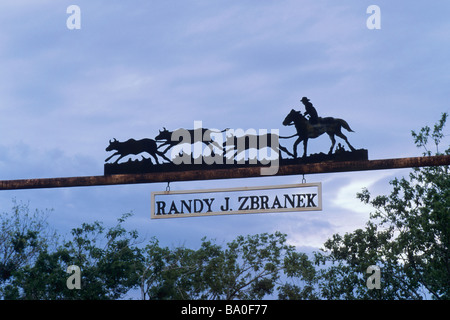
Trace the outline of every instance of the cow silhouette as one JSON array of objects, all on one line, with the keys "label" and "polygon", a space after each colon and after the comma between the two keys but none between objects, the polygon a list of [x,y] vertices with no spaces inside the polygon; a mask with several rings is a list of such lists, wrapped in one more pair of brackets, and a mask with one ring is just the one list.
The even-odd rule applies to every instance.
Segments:
[{"label": "cow silhouette", "polygon": [[[241,137],[236,137],[235,135],[227,136],[226,141],[222,144],[225,151],[226,147],[233,146],[233,149],[229,149],[224,152],[226,154],[231,150],[235,151],[233,157],[237,156],[241,152],[253,148],[258,150],[264,147],[268,147],[276,152],[280,153],[280,150],[286,153],[291,156],[294,156],[287,149],[279,144],[278,139],[280,138],[284,139],[293,137],[294,135],[290,137],[280,137],[279,135],[272,133],[261,134],[263,135],[253,134],[246,134]],[[271,144],[276,141],[275,145]]]},{"label": "cow silhouette", "polygon": [[[200,130],[200,129],[177,129],[174,131],[169,131],[164,127],[162,131],[160,129],[158,135],[154,138],[158,141],[165,141],[158,147],[168,146],[164,151],[165,154],[169,149],[178,144],[183,140],[180,136],[184,133],[189,134],[191,144],[199,142],[195,140],[195,130]],[[214,133],[224,133],[227,129],[220,131],[212,130],[204,128],[201,128],[201,133],[201,137],[199,141],[206,145],[207,146],[212,145],[216,147],[220,150],[223,150],[222,146],[217,142],[212,139],[211,134]],[[172,135],[175,134],[180,139],[176,140],[172,140]]]},{"label": "cow silhouette", "polygon": [[151,155],[155,160],[158,165],[159,163],[157,155],[161,156],[161,157],[169,162],[172,162],[164,154],[163,152],[159,151],[155,140],[146,138],[140,140],[130,139],[124,142],[120,142],[114,138],[114,139],[109,141],[109,145],[106,149],[106,151],[111,151],[116,150],[116,152],[105,160],[105,162],[109,161],[112,158],[117,155],[119,156],[114,163],[116,164],[121,159],[126,156],[131,155],[137,155],[141,153],[145,152]]}]

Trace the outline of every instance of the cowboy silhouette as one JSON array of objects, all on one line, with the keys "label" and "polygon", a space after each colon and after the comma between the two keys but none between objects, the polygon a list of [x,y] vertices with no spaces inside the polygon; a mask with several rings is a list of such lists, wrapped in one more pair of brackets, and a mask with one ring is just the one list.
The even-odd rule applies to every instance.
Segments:
[{"label": "cowboy silhouette", "polygon": [[318,122],[318,114],[316,110],[313,105],[307,97],[303,97],[300,101],[304,104],[306,111],[304,114],[305,115],[309,115],[309,122],[312,124],[317,124]]}]

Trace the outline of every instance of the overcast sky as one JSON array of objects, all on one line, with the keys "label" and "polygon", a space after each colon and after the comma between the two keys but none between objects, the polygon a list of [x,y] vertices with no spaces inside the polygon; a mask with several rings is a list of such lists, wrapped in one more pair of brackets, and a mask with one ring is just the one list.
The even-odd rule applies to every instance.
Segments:
[{"label": "overcast sky", "polygon": [[[355,148],[368,148],[370,160],[389,158],[420,156],[422,151],[414,146],[410,132],[435,123],[443,112],[449,112],[450,64],[450,3],[446,0],[424,1],[302,0],[108,0],[1,0],[0,6],[0,180],[95,175],[102,175],[109,139],[154,138],[160,129],[192,128],[195,120],[210,128],[279,129],[281,135],[294,134],[293,127],[283,127],[282,121],[292,108],[304,111],[300,98],[309,97],[320,115],[344,118],[355,132],[346,134]],[[155,184],[12,191],[0,191],[0,211],[10,211],[13,198],[30,203],[31,208],[54,208],[49,218],[50,224],[62,233],[85,222],[102,221],[111,226],[123,213],[134,211],[126,227],[135,228],[148,237],[157,236],[166,245],[196,245],[204,235],[224,244],[238,235],[280,231],[287,233],[289,242],[305,249],[319,247],[335,233],[344,233],[364,226],[372,209],[356,200],[356,193],[367,187],[375,194],[389,194],[389,181],[394,177],[408,174],[407,170],[307,175],[306,182],[323,182],[323,211],[150,220],[150,192],[165,190],[166,183]],[[301,175],[214,181],[180,182],[170,184],[173,190],[301,183]],[[67,6],[75,4],[81,9],[81,29],[67,29]],[[370,15],[365,11],[373,3],[381,8],[381,29],[368,30],[366,22]],[[327,152],[330,142],[327,135],[309,142],[309,152]]]}]

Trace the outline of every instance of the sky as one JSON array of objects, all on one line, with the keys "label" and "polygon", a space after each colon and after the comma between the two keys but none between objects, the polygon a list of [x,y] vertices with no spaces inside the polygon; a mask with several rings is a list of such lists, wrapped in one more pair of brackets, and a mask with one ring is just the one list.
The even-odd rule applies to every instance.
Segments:
[{"label": "sky", "polygon": [[[278,129],[281,135],[293,135],[293,127],[284,127],[281,122],[291,109],[305,111],[300,99],[307,95],[321,116],[344,118],[355,132],[346,134],[353,146],[368,149],[369,160],[421,156],[422,150],[415,148],[410,132],[436,123],[443,112],[449,112],[450,62],[450,3],[445,0],[428,1],[336,0],[108,0],[1,0],[0,6],[0,180],[102,175],[106,157],[110,155],[105,149],[110,139],[154,138],[161,129],[193,128],[194,121],[201,121],[206,128]],[[315,250],[334,234],[350,232],[365,225],[373,208],[358,201],[355,194],[366,187],[374,194],[390,194],[389,180],[409,174],[409,169],[305,175],[306,182],[322,182],[323,211],[277,213],[150,220],[151,191],[165,191],[166,183],[112,186],[0,191],[0,212],[9,212],[15,199],[41,210],[52,209],[48,219],[49,224],[63,235],[84,222],[101,221],[111,227],[124,213],[134,212],[124,226],[137,230],[144,238],[157,237],[163,245],[196,247],[204,236],[223,244],[241,235],[280,231],[287,234],[290,243],[305,251]],[[171,191],[228,187],[264,186],[302,182],[302,176],[271,177],[170,183]],[[331,143],[327,136],[309,141],[309,153],[327,152]],[[80,7],[80,29],[68,29],[67,21],[72,16],[66,10],[71,4]],[[371,4],[380,7],[380,29],[369,29],[366,22],[373,14],[366,11]]]}]

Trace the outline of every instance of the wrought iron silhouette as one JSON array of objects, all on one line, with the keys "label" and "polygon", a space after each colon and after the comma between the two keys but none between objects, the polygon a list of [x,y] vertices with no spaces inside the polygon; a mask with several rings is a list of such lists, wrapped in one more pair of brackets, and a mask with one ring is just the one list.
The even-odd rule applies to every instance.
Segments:
[{"label": "wrought iron silhouette", "polygon": [[321,118],[319,116],[317,124],[312,124],[304,117],[300,111],[295,111],[293,108],[283,121],[284,126],[294,125],[297,131],[298,137],[293,146],[293,152],[294,158],[297,158],[297,146],[303,140],[304,148],[303,158],[305,158],[307,154],[307,147],[308,139],[314,139],[325,133],[329,134],[332,144],[328,154],[331,155],[333,151],[336,142],[335,135],[343,139],[348,145],[352,151],[356,151],[354,147],[349,142],[346,136],[341,132],[341,128],[343,128],[350,132],[354,132],[345,120],[331,117]]},{"label": "wrought iron silhouette", "polygon": [[[120,142],[115,139],[109,141],[106,151],[117,151],[105,160],[105,174],[181,171],[217,168],[226,168],[233,164],[237,168],[251,165],[266,166],[268,159],[260,159],[268,156],[266,152],[259,153],[265,148],[271,149],[278,154],[277,160],[281,166],[300,163],[313,163],[325,161],[337,161],[368,160],[368,153],[366,149],[356,150],[342,132],[342,127],[350,132],[354,132],[345,120],[331,117],[319,117],[317,111],[307,97],[303,97],[300,101],[305,105],[305,113],[292,109],[282,122],[284,126],[294,126],[296,132],[289,136],[282,136],[272,133],[257,134],[245,132],[243,136],[236,136],[238,131],[225,129],[220,131],[202,128],[168,130],[164,127],[154,139],[130,140]],[[307,148],[308,140],[317,138],[325,133],[330,137],[331,146],[327,154],[321,152],[307,156]],[[239,154],[248,149],[257,150],[258,157],[250,159],[250,153],[239,160],[236,159]],[[195,152],[194,144],[200,142],[210,150],[209,154]],[[346,142],[351,151],[346,151],[340,143],[333,154],[336,143],[335,135]],[[288,139],[296,137],[292,146],[293,150],[283,142],[283,146],[279,144],[279,139]],[[298,156],[297,147],[303,140],[303,157]],[[174,154],[175,148],[170,155],[169,150],[178,145],[182,148],[178,154]],[[141,155],[141,159],[131,157],[126,161],[119,162],[125,156]],[[107,163],[115,156],[119,157],[113,162]],[[191,148],[189,153],[189,148],[181,145],[188,144]],[[150,155],[149,159],[144,157],[145,153]],[[274,154],[270,153],[271,162]]]},{"label": "wrought iron silhouette", "polygon": [[[279,154],[279,158],[281,158],[280,151],[282,151],[293,157],[294,155],[286,148],[282,146],[278,143],[277,145],[272,145],[273,141],[278,141],[279,138],[284,139],[291,138],[297,135],[297,133],[289,137],[281,137],[276,134],[268,133],[267,134],[257,135],[246,134],[245,136],[241,137],[232,136],[228,136],[223,144],[224,151],[224,155],[228,153],[232,150],[234,151],[233,158],[237,156],[239,152],[240,152],[254,148],[259,150],[264,147],[270,148]],[[233,146],[233,148],[226,150],[227,146]],[[238,141],[241,140],[242,142]]]},{"label": "wrought iron silhouette", "polygon": [[[156,141],[164,141],[159,147],[168,146],[164,151],[165,154],[170,148],[180,143],[182,139],[178,140],[172,140],[174,132],[178,136],[180,136],[176,133],[182,133],[176,131],[181,130],[188,132],[191,137],[195,137],[195,131],[200,129],[178,129],[174,131],[170,131],[163,127],[163,131],[159,130],[159,134],[155,138]],[[224,133],[227,129],[220,131],[216,131],[204,128],[201,128],[202,132],[201,133],[201,142],[208,146],[212,145],[217,147],[219,150],[223,147],[211,138],[211,133]],[[191,141],[192,144],[198,141]]]},{"label": "wrought iron silhouette", "polygon": [[317,111],[314,107],[313,105],[307,97],[303,97],[300,101],[304,104],[305,108],[306,111],[304,115],[309,115],[309,122],[312,124],[317,124],[319,121],[319,119]]},{"label": "wrought iron silhouette", "polygon": [[158,165],[159,163],[157,156],[158,155],[170,163],[172,161],[166,157],[163,152],[159,151],[155,140],[146,138],[140,140],[130,139],[124,142],[119,142],[114,137],[113,141],[109,140],[109,145],[106,149],[106,151],[111,151],[116,150],[116,152],[106,159],[105,158],[105,162],[109,161],[112,158],[117,155],[119,156],[114,163],[117,164],[119,160],[126,156],[131,155],[137,155],[141,153],[146,152],[150,154],[155,160]]}]

